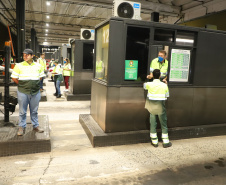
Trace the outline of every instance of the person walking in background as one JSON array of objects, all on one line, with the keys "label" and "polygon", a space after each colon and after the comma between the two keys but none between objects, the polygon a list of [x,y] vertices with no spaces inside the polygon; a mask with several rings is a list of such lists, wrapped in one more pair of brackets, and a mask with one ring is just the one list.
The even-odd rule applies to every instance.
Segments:
[{"label": "person walking in background", "polygon": [[40,90],[42,93],[44,89],[43,88],[43,82],[45,77],[45,73],[47,70],[46,62],[45,57],[45,53],[42,53],[40,57],[37,61],[42,67],[43,75],[42,79],[40,81]]},{"label": "person walking in background", "polygon": [[70,60],[67,58],[65,59],[66,63],[64,65],[63,70],[63,74],[65,86],[65,90],[63,91],[69,91],[69,83],[68,83],[71,71],[71,67]]},{"label": "person walking in background", "polygon": [[45,131],[39,127],[38,116],[38,112],[39,102],[41,98],[40,87],[40,79],[43,75],[43,71],[41,65],[33,61],[33,51],[30,49],[25,49],[23,52],[23,57],[24,61],[20,63],[16,64],[16,65],[13,70],[13,72],[11,76],[12,80],[17,84],[18,84],[18,88],[17,92],[19,108],[19,129],[17,134],[18,136],[22,136],[25,132],[26,126],[26,120],[27,108],[29,104],[31,121],[32,122],[34,131],[41,133]]},{"label": "person walking in background", "polygon": [[60,84],[62,80],[63,82],[62,70],[59,64],[57,63],[59,63],[57,59],[56,61],[54,61],[55,68],[54,69],[52,73],[53,75],[54,73],[54,84],[56,89],[56,93],[54,93],[54,96],[56,96],[56,98],[60,98],[61,97]]},{"label": "person walking in background", "polygon": [[150,113],[150,135],[153,147],[158,147],[158,140],[156,128],[157,124],[156,120],[156,116],[158,116],[161,125],[162,133],[163,147],[166,148],[172,146],[172,143],[170,142],[169,141],[167,123],[167,116],[165,106],[165,101],[169,96],[169,92],[167,84],[164,83],[160,81],[160,77],[161,73],[159,69],[155,69],[153,72],[153,78],[154,78],[153,82],[150,82],[144,83],[144,89],[149,91],[148,92],[145,107]]}]

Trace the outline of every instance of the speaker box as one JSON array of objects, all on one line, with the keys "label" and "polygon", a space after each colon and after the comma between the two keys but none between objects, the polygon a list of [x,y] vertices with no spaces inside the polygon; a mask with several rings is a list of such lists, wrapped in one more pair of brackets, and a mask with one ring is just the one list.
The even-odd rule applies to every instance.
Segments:
[{"label": "speaker box", "polygon": [[151,15],[151,21],[155,22],[159,22],[159,13],[157,12],[152,12]]}]

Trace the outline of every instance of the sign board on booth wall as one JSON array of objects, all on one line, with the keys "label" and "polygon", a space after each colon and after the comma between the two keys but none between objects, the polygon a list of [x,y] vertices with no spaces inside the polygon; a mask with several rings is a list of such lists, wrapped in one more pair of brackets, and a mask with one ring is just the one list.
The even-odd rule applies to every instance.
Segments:
[{"label": "sign board on booth wall", "polygon": [[191,52],[190,50],[178,49],[172,49],[171,56],[170,72],[169,79],[170,82],[188,82],[189,75],[190,57]]},{"label": "sign board on booth wall", "polygon": [[138,70],[138,60],[125,60],[125,80],[137,80]]}]

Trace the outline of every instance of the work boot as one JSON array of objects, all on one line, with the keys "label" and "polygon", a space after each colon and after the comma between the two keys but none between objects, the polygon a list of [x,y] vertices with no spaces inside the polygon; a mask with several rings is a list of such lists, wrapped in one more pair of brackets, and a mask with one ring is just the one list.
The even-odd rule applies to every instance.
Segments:
[{"label": "work boot", "polygon": [[151,143],[151,145],[153,145],[156,149],[158,146],[158,144],[155,144]]},{"label": "work boot", "polygon": [[21,127],[19,127],[17,134],[19,136],[23,136],[25,133],[25,128]]},{"label": "work boot", "polygon": [[57,96],[57,94],[55,93],[52,95]]},{"label": "work boot", "polygon": [[36,132],[41,133],[45,132],[44,131],[44,130],[38,126],[38,127],[32,129]]},{"label": "work boot", "polygon": [[172,146],[172,143],[171,142],[164,144],[163,142],[163,148],[167,148]]},{"label": "work boot", "polygon": [[55,97],[57,98],[61,98],[61,94],[60,94]]}]

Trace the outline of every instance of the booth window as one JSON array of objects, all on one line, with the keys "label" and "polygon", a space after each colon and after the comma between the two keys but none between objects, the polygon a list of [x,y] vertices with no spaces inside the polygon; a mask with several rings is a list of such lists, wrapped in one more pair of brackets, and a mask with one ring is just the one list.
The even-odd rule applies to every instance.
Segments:
[{"label": "booth window", "polygon": [[93,69],[93,60],[94,48],[94,44],[88,43],[84,43],[83,46],[83,69]]},{"label": "booth window", "polygon": [[173,42],[174,40],[175,31],[174,30],[162,29],[155,29],[154,38],[155,41],[162,41],[169,42]]},{"label": "booth window", "polygon": [[193,47],[194,46],[195,38],[195,33],[191,32],[179,31],[177,31],[176,41],[176,45],[183,46],[189,46]]},{"label": "booth window", "polygon": [[[127,33],[126,52],[126,58],[125,60],[130,62],[133,61],[137,63],[137,64],[138,65],[133,67],[138,68],[137,71],[137,78],[135,78],[134,81],[145,81],[147,75],[148,57],[148,50],[150,33],[150,29],[149,28],[129,26],[127,28]],[[126,77],[127,73],[130,73],[126,68],[125,70],[125,75]],[[129,80],[129,78],[126,78],[125,76],[125,80]],[[132,75],[133,71],[129,74],[130,75]],[[130,79],[132,80],[133,80],[133,78]]]},{"label": "booth window", "polygon": [[98,28],[96,32],[96,55],[95,74],[95,78],[101,79],[105,81],[107,80],[107,75],[108,61],[108,57],[109,39],[109,24],[107,24],[102,27]]}]

